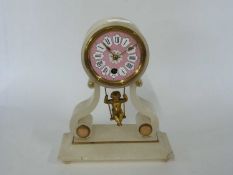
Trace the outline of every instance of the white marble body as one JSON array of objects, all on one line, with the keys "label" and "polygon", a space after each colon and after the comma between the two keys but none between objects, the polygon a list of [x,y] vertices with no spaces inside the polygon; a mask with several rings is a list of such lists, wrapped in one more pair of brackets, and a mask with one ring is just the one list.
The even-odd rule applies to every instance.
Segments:
[{"label": "white marble body", "polygon": [[[90,98],[80,103],[75,108],[70,123],[70,132],[63,136],[62,144],[59,155],[59,159],[66,162],[89,160],[162,160],[166,160],[171,157],[172,153],[166,134],[159,131],[159,122],[151,103],[141,97],[138,96],[136,92],[138,86],[136,82],[140,79],[146,68],[149,58],[149,50],[146,41],[134,24],[124,19],[108,19],[98,23],[91,28],[88,33],[82,49],[82,62],[85,70],[89,76],[93,86],[92,87],[94,91]],[[124,129],[120,130],[120,127],[102,125],[93,125],[92,121],[93,117],[91,114],[98,104],[100,96],[100,86],[106,86],[95,80],[84,65],[84,51],[86,43],[91,36],[97,31],[102,28],[111,25],[119,25],[128,27],[137,32],[143,41],[147,51],[147,55],[144,69],[138,74],[137,78],[131,81],[127,86],[129,86],[130,94],[129,98],[137,111],[136,118],[136,124],[132,125],[125,125]],[[80,138],[76,131],[80,125],[86,125],[90,130],[90,135],[86,138]],[[139,134],[139,127],[144,124],[148,124],[153,127],[150,135],[145,137]],[[109,147],[111,148],[109,152]]]}]

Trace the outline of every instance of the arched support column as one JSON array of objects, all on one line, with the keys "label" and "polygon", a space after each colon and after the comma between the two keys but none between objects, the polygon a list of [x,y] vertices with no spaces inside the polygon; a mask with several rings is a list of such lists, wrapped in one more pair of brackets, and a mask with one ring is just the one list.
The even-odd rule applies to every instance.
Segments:
[{"label": "arched support column", "polygon": [[[152,130],[151,135],[153,135],[155,136],[157,131],[159,130],[159,122],[158,118],[153,110],[152,105],[150,102],[137,95],[137,87],[141,86],[142,83],[138,84],[137,82],[130,85],[130,98],[134,107],[135,107],[138,112],[136,118],[136,122],[139,130],[142,125],[149,124],[152,126]],[[142,132],[141,134],[143,135]]]},{"label": "arched support column", "polygon": [[[84,125],[85,126],[89,128],[89,135],[91,134],[92,126],[92,117],[91,113],[96,107],[99,101],[100,95],[100,86],[93,82],[89,81],[88,85],[89,87],[94,89],[93,95],[89,98],[88,99],[81,102],[75,107],[72,117],[70,121],[70,130],[74,137],[79,137],[77,130],[79,127]],[[83,130],[83,127],[82,128]]]}]

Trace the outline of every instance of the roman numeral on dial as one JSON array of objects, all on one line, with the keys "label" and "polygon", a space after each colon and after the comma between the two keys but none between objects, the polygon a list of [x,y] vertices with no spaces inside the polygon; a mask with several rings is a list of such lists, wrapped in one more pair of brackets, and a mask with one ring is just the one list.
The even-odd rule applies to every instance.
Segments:
[{"label": "roman numeral on dial", "polygon": [[103,42],[109,47],[111,47],[112,43],[112,41],[110,37],[109,36],[105,36]]},{"label": "roman numeral on dial", "polygon": [[129,38],[123,38],[121,44],[123,47],[127,47],[130,43]]},{"label": "roman numeral on dial", "polygon": [[125,65],[125,67],[129,70],[133,70],[134,68],[134,64],[130,62],[126,62]]},{"label": "roman numeral on dial", "polygon": [[108,75],[110,71],[110,67],[106,66],[101,70],[103,75]]},{"label": "roman numeral on dial", "polygon": [[118,70],[120,75],[123,76],[124,76],[128,73],[127,72],[124,67],[120,67]]},{"label": "roman numeral on dial", "polygon": [[121,37],[117,34],[113,36],[113,41],[115,45],[119,45],[121,42]]},{"label": "roman numeral on dial", "polygon": [[137,55],[135,54],[131,55],[128,55],[128,60],[132,62],[135,62],[137,59]]},{"label": "roman numeral on dial", "polygon": [[135,53],[136,49],[136,46],[130,46],[129,48],[128,46],[127,52],[128,54],[132,54]]},{"label": "roman numeral on dial", "polygon": [[118,73],[115,74],[111,73],[110,74],[110,75],[113,79],[117,77],[118,75]]},{"label": "roman numeral on dial", "polygon": [[96,47],[97,51],[102,52],[103,52],[107,49],[106,48],[103,43],[100,43],[96,45]]},{"label": "roman numeral on dial", "polygon": [[101,60],[97,61],[96,62],[96,67],[100,69],[105,65],[105,61]]},{"label": "roman numeral on dial", "polygon": [[102,59],[104,57],[103,53],[99,52],[95,52],[93,55],[94,58],[97,59]]}]

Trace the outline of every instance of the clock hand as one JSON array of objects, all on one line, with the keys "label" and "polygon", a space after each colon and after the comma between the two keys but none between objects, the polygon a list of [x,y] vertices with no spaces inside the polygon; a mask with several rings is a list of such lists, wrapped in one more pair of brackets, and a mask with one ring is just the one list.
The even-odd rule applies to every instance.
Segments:
[{"label": "clock hand", "polygon": [[111,51],[111,48],[104,43],[103,44],[109,52],[113,55],[115,54]]},{"label": "clock hand", "polygon": [[122,55],[127,51],[132,50],[134,47],[135,46],[138,44],[136,43],[126,48],[126,50],[125,50],[121,53],[119,54]]},{"label": "clock hand", "polygon": [[104,43],[103,44],[106,48],[112,55],[113,60],[117,60],[119,57],[120,56],[112,52],[111,48]]}]

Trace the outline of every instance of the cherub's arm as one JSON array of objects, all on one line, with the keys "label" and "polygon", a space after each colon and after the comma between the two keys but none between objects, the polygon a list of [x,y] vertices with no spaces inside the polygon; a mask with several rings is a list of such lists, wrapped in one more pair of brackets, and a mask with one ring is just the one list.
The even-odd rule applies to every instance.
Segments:
[{"label": "cherub's arm", "polygon": [[123,94],[123,98],[122,98],[119,100],[123,103],[129,100],[128,99],[128,98],[126,94]]},{"label": "cherub's arm", "polygon": [[107,94],[104,99],[104,103],[109,104],[111,104],[111,98],[109,101],[108,96]]},{"label": "cherub's arm", "polygon": [[109,99],[108,101],[108,95],[105,95],[104,102],[104,103],[108,104]]}]

